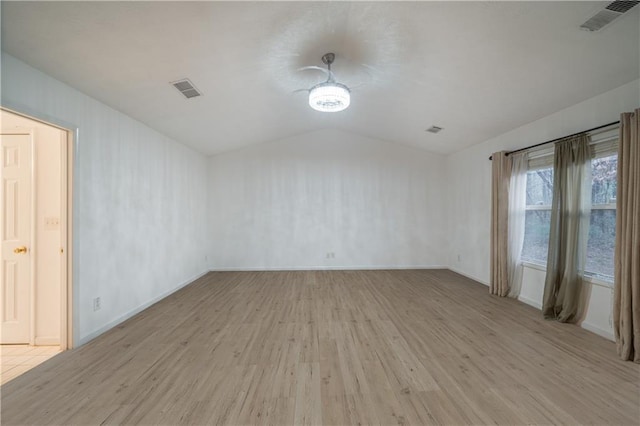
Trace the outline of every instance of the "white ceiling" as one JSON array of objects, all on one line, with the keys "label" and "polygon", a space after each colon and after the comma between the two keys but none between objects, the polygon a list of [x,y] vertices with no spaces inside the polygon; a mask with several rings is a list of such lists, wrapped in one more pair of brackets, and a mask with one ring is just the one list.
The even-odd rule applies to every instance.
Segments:
[{"label": "white ceiling", "polygon": [[[639,78],[640,29],[638,6],[602,31],[591,33],[580,30],[578,26],[610,2],[331,2],[2,2],[2,50],[203,153],[212,154],[323,128],[334,128],[443,153],[452,153]],[[325,79],[318,71],[295,71],[304,65],[321,65],[321,55],[329,51],[337,53],[333,69],[339,81],[353,87],[351,108],[339,113],[319,113],[308,107],[306,92],[293,92]],[[188,77],[205,96],[186,100],[168,82]],[[433,124],[445,129],[436,135],[424,131]]]}]

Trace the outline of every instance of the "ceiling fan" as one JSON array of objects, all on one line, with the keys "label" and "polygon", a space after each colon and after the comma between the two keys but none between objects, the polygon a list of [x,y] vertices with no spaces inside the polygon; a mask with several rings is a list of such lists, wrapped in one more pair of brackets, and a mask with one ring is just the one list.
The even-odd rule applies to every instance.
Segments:
[{"label": "ceiling fan", "polygon": [[323,112],[336,112],[344,110],[350,105],[350,89],[345,85],[336,81],[334,73],[331,70],[331,65],[335,59],[335,53],[327,53],[322,56],[322,62],[327,65],[327,69],[317,66],[308,66],[300,68],[299,70],[317,70],[327,74],[327,80],[317,84],[308,89],[301,89],[297,91],[307,91],[309,94],[309,105],[315,110]]}]

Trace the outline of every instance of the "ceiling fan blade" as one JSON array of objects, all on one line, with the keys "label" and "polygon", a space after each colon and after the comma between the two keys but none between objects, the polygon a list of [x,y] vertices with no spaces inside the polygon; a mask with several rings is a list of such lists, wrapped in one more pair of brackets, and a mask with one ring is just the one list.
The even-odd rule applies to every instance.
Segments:
[{"label": "ceiling fan blade", "polygon": [[312,70],[317,70],[329,75],[330,73],[330,71],[324,68],[316,66],[307,66],[299,68],[298,67],[297,71]]},{"label": "ceiling fan blade", "polygon": [[364,63],[362,63],[361,66],[371,71],[375,72],[379,72],[381,71],[377,68],[368,64]]},{"label": "ceiling fan blade", "polygon": [[331,70],[316,66],[306,66],[301,68],[297,69],[297,71],[312,70],[316,70],[324,72],[328,76],[328,80],[326,81],[332,82],[336,82],[335,75]]},{"label": "ceiling fan blade", "polygon": [[374,81],[387,80],[390,78],[401,80],[405,84],[416,86],[423,86],[426,84],[424,82],[419,80],[413,79],[408,80],[405,76],[402,75],[401,71],[395,70],[393,68],[385,70],[364,63],[360,65],[365,69],[365,71]]}]

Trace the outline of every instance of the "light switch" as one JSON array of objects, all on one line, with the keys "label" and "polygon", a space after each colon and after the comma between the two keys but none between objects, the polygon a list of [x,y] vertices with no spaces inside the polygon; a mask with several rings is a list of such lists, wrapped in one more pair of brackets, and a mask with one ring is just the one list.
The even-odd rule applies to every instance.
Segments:
[{"label": "light switch", "polygon": [[59,223],[60,221],[58,217],[46,217],[44,221],[44,229],[47,230],[58,230],[59,228]]}]

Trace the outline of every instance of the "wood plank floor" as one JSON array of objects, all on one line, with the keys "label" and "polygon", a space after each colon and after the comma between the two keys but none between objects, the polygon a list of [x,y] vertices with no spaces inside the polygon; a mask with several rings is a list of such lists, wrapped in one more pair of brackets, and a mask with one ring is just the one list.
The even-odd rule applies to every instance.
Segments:
[{"label": "wood plank floor", "polygon": [[414,270],[406,271],[217,272],[209,274],[82,347],[63,353],[2,386],[1,424],[324,424],[329,425],[368,424],[638,424],[640,420],[640,365],[618,360],[614,344],[573,325],[544,321],[539,311],[513,300],[490,297],[486,287],[446,270]]}]

